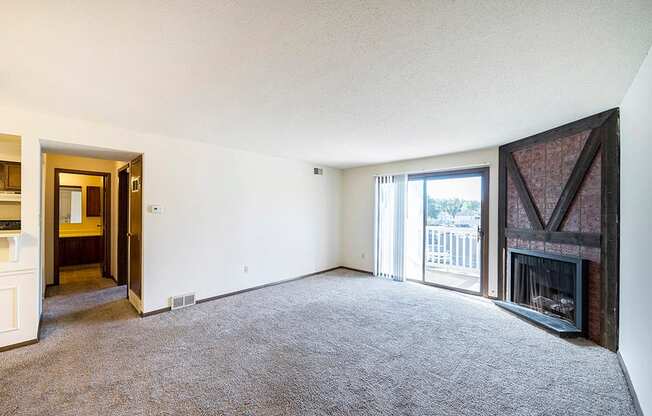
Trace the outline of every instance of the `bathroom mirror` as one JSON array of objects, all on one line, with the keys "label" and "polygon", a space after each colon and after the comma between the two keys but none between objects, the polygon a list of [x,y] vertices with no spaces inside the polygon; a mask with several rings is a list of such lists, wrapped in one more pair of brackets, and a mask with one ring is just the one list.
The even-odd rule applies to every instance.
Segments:
[{"label": "bathroom mirror", "polygon": [[82,223],[82,188],[73,186],[60,186],[59,191],[59,224],[78,224]]}]

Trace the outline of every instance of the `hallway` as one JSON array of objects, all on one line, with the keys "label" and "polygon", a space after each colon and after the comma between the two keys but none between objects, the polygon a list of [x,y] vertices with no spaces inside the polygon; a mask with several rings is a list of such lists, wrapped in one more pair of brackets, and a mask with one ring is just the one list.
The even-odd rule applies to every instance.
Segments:
[{"label": "hallway", "polygon": [[102,276],[100,263],[89,265],[62,267],[60,271],[60,284],[55,286],[48,286],[46,293],[46,298],[60,295],[91,291],[112,287],[116,287],[116,283],[112,279],[104,278]]},{"label": "hallway", "polygon": [[68,326],[74,326],[88,320],[93,321],[97,320],[110,321],[127,319],[138,315],[126,298],[127,292],[126,286],[119,286],[111,279],[101,277],[100,265],[91,265],[89,266],[62,268],[61,273],[61,285],[47,287],[44,303],[40,334],[40,339],[44,340],[59,333],[63,334]]}]

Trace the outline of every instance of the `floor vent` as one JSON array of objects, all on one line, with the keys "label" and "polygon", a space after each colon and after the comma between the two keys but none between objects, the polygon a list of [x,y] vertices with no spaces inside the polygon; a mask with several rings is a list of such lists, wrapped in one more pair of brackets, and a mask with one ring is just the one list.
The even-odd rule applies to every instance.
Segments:
[{"label": "floor vent", "polygon": [[171,309],[173,310],[193,305],[196,303],[195,294],[191,292],[191,294],[180,295],[171,297],[170,301]]}]

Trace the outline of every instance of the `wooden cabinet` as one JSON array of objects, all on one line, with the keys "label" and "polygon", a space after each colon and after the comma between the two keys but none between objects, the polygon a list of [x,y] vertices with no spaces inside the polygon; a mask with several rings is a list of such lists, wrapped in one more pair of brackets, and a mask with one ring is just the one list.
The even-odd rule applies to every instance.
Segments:
[{"label": "wooden cabinet", "polygon": [[99,263],[103,261],[104,254],[103,245],[103,236],[85,236],[81,237],[59,237],[59,266],[66,266],[86,264]]},{"label": "wooden cabinet", "polygon": [[21,163],[6,163],[7,177],[7,190],[21,190]]},{"label": "wooden cabinet", "polygon": [[97,217],[101,216],[101,188],[96,186],[86,186],[86,217]]},{"label": "wooden cabinet", "polygon": [[5,191],[21,191],[21,164],[18,162],[0,161],[0,190]]}]

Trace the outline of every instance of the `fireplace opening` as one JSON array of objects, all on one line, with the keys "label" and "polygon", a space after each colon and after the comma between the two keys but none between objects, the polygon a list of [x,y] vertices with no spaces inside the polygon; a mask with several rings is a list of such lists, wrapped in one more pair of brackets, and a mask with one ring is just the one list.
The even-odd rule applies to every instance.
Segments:
[{"label": "fireplace opening", "polygon": [[516,303],[533,309],[539,312],[552,315],[568,321],[574,324],[575,318],[576,287],[574,274],[576,269],[575,264],[527,255],[513,255],[512,301]]},{"label": "fireplace opening", "polygon": [[500,306],[562,336],[578,336],[584,332],[585,307],[584,284],[585,263],[582,259],[557,255],[529,250],[512,249],[508,250],[509,302],[495,302]]}]

